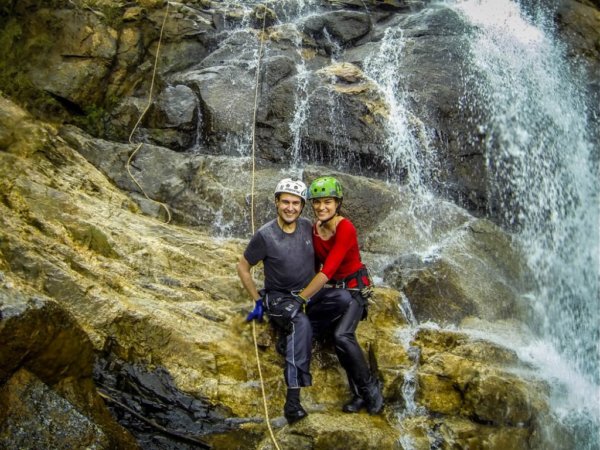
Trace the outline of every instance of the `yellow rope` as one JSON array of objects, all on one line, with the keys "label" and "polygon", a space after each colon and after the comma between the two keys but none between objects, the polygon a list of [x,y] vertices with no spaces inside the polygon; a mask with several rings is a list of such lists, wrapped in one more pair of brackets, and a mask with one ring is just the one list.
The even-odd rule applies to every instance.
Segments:
[{"label": "yellow rope", "polygon": [[[266,18],[267,13],[266,6],[263,6],[264,10],[262,19],[263,19],[256,73],[253,120],[252,125],[252,166],[251,189],[251,221],[252,235],[255,231],[254,206],[255,174],[256,172],[255,157],[255,140],[256,118],[258,106],[258,96],[260,72],[260,65],[262,57],[262,53],[264,44],[264,38]],[[265,419],[270,435],[272,441],[276,449],[280,450],[272,428],[270,422],[264,382],[261,367],[257,341],[256,328],[256,323],[252,319],[252,327],[257,367],[260,381]]]},{"label": "yellow rope", "polygon": [[[146,113],[149,109],[152,103],[153,90],[154,86],[158,62],[163,33],[165,25],[169,12],[170,2],[167,2],[166,9],[161,28],[156,52],[154,65],[149,92],[147,104],[145,108],[142,112],[132,130],[129,137],[129,143],[134,144],[132,140],[134,134]],[[131,162],[144,143],[139,143],[136,148],[129,157],[126,166],[127,172],[133,181],[147,199],[161,205],[167,213],[167,223],[171,222],[171,212],[166,204],[151,198],[147,195],[145,191],[133,175],[130,169]]]},{"label": "yellow rope", "polygon": [[[258,105],[258,94],[260,71],[260,65],[264,43],[264,36],[267,11],[263,5],[263,20],[256,74],[254,108],[252,131],[252,160],[251,205],[251,218],[252,234],[255,230],[254,211],[255,167],[255,131],[256,117]],[[161,29],[156,51],[155,60],[147,104],[137,121],[130,134],[128,143],[133,144],[132,138],[137,128],[152,104],[152,97],[157,68],[160,49],[164,28],[168,15],[170,2],[167,2],[166,10]],[[260,381],[266,423],[269,430],[270,436],[276,449],[280,450],[271,426],[268,411],[265,389],[258,348],[255,321],[252,322],[253,337],[257,364]],[[166,204],[155,200],[149,197],[130,171],[130,164],[134,157],[143,145],[143,143],[139,143],[137,147],[130,156],[127,162],[127,170],[131,178],[147,199],[155,202],[161,205],[167,213],[168,217],[167,224],[171,219],[171,214]]]}]

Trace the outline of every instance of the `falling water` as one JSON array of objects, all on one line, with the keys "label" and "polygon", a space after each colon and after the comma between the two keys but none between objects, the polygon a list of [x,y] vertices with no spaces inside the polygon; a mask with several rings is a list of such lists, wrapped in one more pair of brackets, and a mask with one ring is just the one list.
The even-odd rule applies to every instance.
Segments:
[{"label": "falling water", "polygon": [[[291,163],[293,167],[298,167],[310,160],[321,160],[318,150],[309,150],[309,155],[304,155],[303,161],[303,137],[306,131],[305,127],[310,111],[310,103],[314,93],[309,91],[308,85],[312,72],[307,69],[303,54],[301,32],[298,32],[296,45],[299,61],[296,65],[296,70],[295,113],[289,127],[292,136]],[[333,167],[342,170],[347,164],[348,153],[344,151],[349,145],[344,122],[337,119],[345,114],[339,96],[333,91],[328,91],[326,99],[322,98],[319,100],[325,100],[329,103],[328,114],[328,123],[333,125],[332,138],[332,146],[329,164]],[[328,31],[324,28],[323,33],[329,49],[329,57],[331,65],[337,63],[343,52],[342,47],[330,36]]]},{"label": "falling water", "polygon": [[[295,111],[293,119],[290,124],[290,129],[292,136],[292,166],[298,166],[301,159],[301,130],[305,123],[308,111],[308,106],[309,96],[307,90],[307,86],[309,73],[305,66],[304,59],[300,57],[300,61],[297,65],[297,76],[298,82],[296,86],[295,99]],[[297,44],[299,54],[300,52],[300,41]]]},{"label": "falling water", "polygon": [[[558,355],[568,363],[553,364],[553,376],[570,383],[568,396],[583,390],[578,396],[585,402],[578,405],[582,419],[598,423],[600,369],[599,340],[599,211],[598,194],[599,188],[598,155],[590,131],[595,126],[586,105],[586,94],[581,87],[585,85],[575,69],[568,65],[561,48],[545,25],[543,9],[536,11],[536,24],[525,15],[518,4],[505,0],[483,1],[468,0],[454,6],[475,28],[471,44],[472,62],[477,74],[475,101],[483,99],[488,108],[479,128],[487,135],[486,147],[489,176],[489,188],[495,214],[512,230],[525,249],[538,288],[530,296],[533,321],[544,338],[557,351],[540,354],[540,358]],[[588,431],[590,443],[582,442],[581,448],[596,448],[598,437],[591,427]],[[571,373],[557,373],[560,367],[568,368]]]},{"label": "falling water", "polygon": [[386,155],[392,173],[406,172],[405,184],[415,193],[424,194],[426,190],[426,173],[434,171],[436,164],[433,158],[425,156],[428,152],[421,152],[422,145],[416,137],[427,135],[423,131],[423,126],[410,114],[410,110],[406,106],[405,96],[398,81],[402,79],[401,63],[402,55],[405,45],[404,37],[400,28],[391,27],[386,30],[378,51],[365,61],[365,73],[377,83],[390,110],[389,119],[387,123],[387,142]]}]

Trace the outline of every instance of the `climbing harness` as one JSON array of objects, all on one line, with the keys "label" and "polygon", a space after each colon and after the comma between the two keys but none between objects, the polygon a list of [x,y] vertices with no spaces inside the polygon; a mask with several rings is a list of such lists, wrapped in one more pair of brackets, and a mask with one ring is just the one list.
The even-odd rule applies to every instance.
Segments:
[{"label": "climbing harness", "polygon": [[[142,120],[152,104],[153,91],[157,68],[164,28],[169,14],[169,9],[171,2],[167,2],[166,9],[161,28],[155,56],[154,66],[152,75],[147,104],[145,108],[140,115],[129,136],[129,143],[133,145],[134,143],[132,139],[134,134]],[[160,205],[167,212],[167,223],[171,222],[171,214],[168,206],[164,203],[151,198],[147,195],[145,191],[133,175],[130,169],[131,162],[144,143],[139,143],[136,148],[129,157],[126,166],[127,172],[133,181],[147,199]]]}]

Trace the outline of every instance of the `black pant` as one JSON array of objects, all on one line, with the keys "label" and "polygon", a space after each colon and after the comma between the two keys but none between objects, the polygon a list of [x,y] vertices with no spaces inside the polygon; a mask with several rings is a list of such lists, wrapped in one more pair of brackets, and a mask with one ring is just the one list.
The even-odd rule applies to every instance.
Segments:
[{"label": "black pant", "polygon": [[286,340],[284,377],[287,387],[293,388],[312,386],[312,378],[310,372],[310,367],[312,344],[312,331],[309,319],[302,310],[302,305],[297,298],[288,293],[276,292],[268,292],[265,298],[266,313],[279,329],[286,334]]},{"label": "black pant", "polygon": [[368,384],[372,377],[363,352],[356,338],[355,331],[363,315],[364,303],[358,291],[349,291],[345,289],[324,288],[312,298],[307,307],[307,312],[315,337],[321,338],[333,331],[333,336],[336,353],[341,365],[346,371],[350,385],[359,388]]}]

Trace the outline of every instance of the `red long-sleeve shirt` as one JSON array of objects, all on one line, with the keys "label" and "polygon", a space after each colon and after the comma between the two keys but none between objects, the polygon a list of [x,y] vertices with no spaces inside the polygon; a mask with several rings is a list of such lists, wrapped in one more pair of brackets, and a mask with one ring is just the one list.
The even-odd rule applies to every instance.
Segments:
[{"label": "red long-sleeve shirt", "polygon": [[[316,224],[313,227],[313,245],[318,265],[322,265],[320,270],[330,279],[336,280],[340,281],[364,267],[360,255],[356,229],[350,220],[343,218],[337,225],[335,234],[330,238],[325,240],[320,237],[317,231]],[[347,285],[349,289],[357,286],[356,280],[350,280]],[[368,285],[368,278],[363,277],[363,282]]]}]

